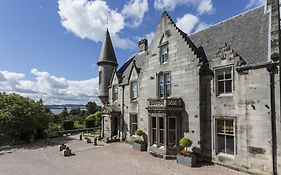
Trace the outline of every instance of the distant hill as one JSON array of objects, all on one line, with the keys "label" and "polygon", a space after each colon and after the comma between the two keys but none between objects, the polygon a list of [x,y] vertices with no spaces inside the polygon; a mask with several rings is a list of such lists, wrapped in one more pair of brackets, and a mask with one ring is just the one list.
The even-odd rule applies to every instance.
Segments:
[{"label": "distant hill", "polygon": [[78,108],[82,109],[86,109],[86,105],[78,104],[65,104],[61,105],[44,105],[50,109],[62,109],[67,108],[70,109],[68,108],[73,109]]}]

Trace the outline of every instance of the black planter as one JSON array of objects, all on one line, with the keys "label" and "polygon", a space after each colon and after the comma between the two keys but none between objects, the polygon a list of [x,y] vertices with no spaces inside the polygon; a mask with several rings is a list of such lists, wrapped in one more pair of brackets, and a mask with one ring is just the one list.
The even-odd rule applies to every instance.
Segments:
[{"label": "black planter", "polygon": [[196,160],[196,156],[193,154],[187,155],[189,156],[185,156],[178,154],[177,155],[177,163],[181,164],[186,166],[193,167],[195,166],[197,162]]},{"label": "black planter", "polygon": [[139,143],[133,142],[132,145],[133,145],[133,149],[140,151],[147,151],[147,147],[146,143]]}]

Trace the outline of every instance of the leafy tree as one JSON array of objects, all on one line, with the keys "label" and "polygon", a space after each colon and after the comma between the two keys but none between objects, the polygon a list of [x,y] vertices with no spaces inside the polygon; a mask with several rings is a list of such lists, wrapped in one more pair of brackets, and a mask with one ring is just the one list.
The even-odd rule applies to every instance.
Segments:
[{"label": "leafy tree", "polygon": [[93,114],[100,110],[100,108],[95,102],[91,102],[91,101],[86,104],[87,113],[88,115]]},{"label": "leafy tree", "polygon": [[69,113],[69,115],[75,115],[80,116],[81,115],[81,111],[80,108],[73,108],[75,109],[71,109]]},{"label": "leafy tree", "polygon": [[17,94],[12,94],[8,95],[4,93],[0,93],[0,133],[1,133],[12,138],[27,138],[28,135],[35,134],[39,130],[43,130],[47,128],[49,123],[51,120],[51,113],[48,112],[41,101],[36,102],[28,98],[23,97]]},{"label": "leafy tree", "polygon": [[90,128],[95,127],[96,119],[95,120],[95,116],[96,115],[93,114],[89,115],[87,118],[86,116],[85,123],[86,128]]},{"label": "leafy tree", "polygon": [[101,124],[102,116],[100,111],[98,111],[93,115],[95,116],[95,120],[96,126],[101,126]]},{"label": "leafy tree", "polygon": [[63,111],[59,114],[61,118],[62,117],[64,119],[66,119],[68,115],[69,115],[66,107],[64,107]]}]

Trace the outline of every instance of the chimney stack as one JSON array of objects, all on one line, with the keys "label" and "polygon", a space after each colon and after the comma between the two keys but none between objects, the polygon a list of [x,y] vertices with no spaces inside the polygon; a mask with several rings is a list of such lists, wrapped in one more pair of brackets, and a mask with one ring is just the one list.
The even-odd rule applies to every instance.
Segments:
[{"label": "chimney stack", "polygon": [[148,48],[148,43],[147,39],[144,39],[140,40],[138,44],[139,48],[139,52],[143,52],[147,50]]}]

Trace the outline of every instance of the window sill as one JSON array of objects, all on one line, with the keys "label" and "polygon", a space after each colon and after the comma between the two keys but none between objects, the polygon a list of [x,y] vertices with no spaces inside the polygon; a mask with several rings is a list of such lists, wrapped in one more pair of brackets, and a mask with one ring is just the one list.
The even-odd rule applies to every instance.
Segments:
[{"label": "window sill", "polygon": [[231,93],[227,94],[221,94],[217,95],[218,98],[223,97],[233,97],[233,94]]},{"label": "window sill", "polygon": [[139,99],[135,98],[130,100],[132,101],[130,102],[135,103],[139,101],[137,100]]},{"label": "window sill", "polygon": [[235,155],[223,153],[217,153],[217,156],[227,158],[234,160],[235,159]]}]

